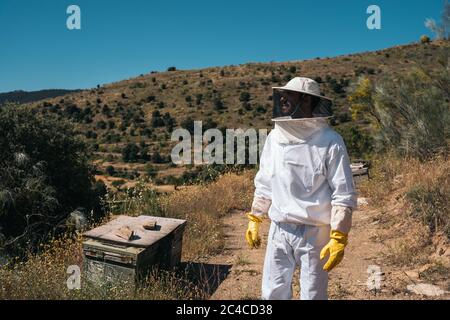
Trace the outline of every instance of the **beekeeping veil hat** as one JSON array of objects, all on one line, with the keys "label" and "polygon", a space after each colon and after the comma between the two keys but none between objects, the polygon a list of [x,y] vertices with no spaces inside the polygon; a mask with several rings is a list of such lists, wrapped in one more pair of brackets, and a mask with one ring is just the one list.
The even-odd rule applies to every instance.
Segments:
[{"label": "beekeeping veil hat", "polygon": [[[326,119],[332,117],[332,99],[321,95],[319,85],[315,80],[303,77],[295,77],[282,87],[273,87],[273,117],[272,119],[275,123],[275,136],[277,141],[281,143],[300,143],[305,141],[311,136],[323,128],[328,126]],[[313,101],[311,113],[313,117],[303,117],[302,106],[301,100],[294,105],[287,97],[289,93],[295,92],[316,97]]]},{"label": "beekeeping veil hat", "polygon": [[280,121],[302,119],[312,119],[310,118],[304,118],[298,114],[302,112],[297,112],[301,105],[292,106],[289,108],[283,107],[281,98],[286,91],[296,92],[313,96],[317,98],[313,107],[312,114],[313,118],[327,118],[332,117],[332,99],[321,95],[319,85],[317,82],[311,79],[303,77],[295,77],[288,82],[284,87],[272,87],[273,91],[273,121]]}]

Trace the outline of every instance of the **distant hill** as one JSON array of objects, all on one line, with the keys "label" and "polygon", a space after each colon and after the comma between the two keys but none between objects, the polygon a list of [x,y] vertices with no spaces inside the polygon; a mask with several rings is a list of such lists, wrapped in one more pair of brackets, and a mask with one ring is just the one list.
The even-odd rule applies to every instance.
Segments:
[{"label": "distant hill", "polygon": [[371,52],[358,53],[329,58],[321,58],[299,61],[251,63],[193,70],[177,70],[173,68],[165,72],[154,72],[95,88],[37,102],[32,104],[44,114],[53,113],[74,122],[80,134],[85,136],[94,150],[94,157],[102,173],[112,172],[111,166],[118,171],[113,177],[130,178],[158,171],[158,179],[175,173],[175,168],[170,162],[170,153],[173,144],[170,140],[172,130],[177,127],[191,129],[195,120],[202,120],[204,129],[215,127],[220,128],[272,128],[272,86],[279,86],[296,76],[305,76],[315,79],[320,83],[323,94],[333,98],[335,118],[331,124],[343,135],[345,140],[355,134],[354,129],[370,137],[370,127],[363,121],[356,122],[351,119],[348,97],[360,77],[367,77],[375,82],[388,75],[399,75],[420,66],[430,71],[440,67],[437,61],[445,54],[450,55],[450,41],[435,41],[426,44],[414,43]]},{"label": "distant hill", "polygon": [[45,99],[53,98],[72,93],[81,91],[79,90],[75,90],[53,89],[45,89],[47,90],[31,91],[29,92],[20,90],[9,92],[4,93],[0,93],[0,105],[1,105],[7,102],[24,103],[34,102]]}]

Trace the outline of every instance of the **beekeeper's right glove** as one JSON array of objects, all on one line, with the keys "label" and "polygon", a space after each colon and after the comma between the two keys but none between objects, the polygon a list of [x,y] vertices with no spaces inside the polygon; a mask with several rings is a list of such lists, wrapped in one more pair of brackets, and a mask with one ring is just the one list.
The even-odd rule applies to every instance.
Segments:
[{"label": "beekeeper's right glove", "polygon": [[259,231],[260,225],[262,221],[262,219],[256,216],[251,213],[247,213],[247,216],[249,219],[248,227],[246,233],[246,239],[251,249],[252,248],[257,248],[260,246],[261,242]]}]

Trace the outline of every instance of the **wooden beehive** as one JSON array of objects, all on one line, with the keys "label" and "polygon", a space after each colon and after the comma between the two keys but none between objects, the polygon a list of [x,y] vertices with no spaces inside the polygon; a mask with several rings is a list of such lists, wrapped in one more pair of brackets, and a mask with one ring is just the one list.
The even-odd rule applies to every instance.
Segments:
[{"label": "wooden beehive", "polygon": [[[186,220],[147,216],[142,215],[137,217],[121,216],[103,225],[84,233],[83,249],[84,257],[84,271],[87,281],[98,283],[125,281],[135,285],[141,281],[152,267],[156,265],[163,268],[171,268],[177,265],[181,260],[182,238]],[[127,239],[123,230],[132,230],[132,237]]]}]

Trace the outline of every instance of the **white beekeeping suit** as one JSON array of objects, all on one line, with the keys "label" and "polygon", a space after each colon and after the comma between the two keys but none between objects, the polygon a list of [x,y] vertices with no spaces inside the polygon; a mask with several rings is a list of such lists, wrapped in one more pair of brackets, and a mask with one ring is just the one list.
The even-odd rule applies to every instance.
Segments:
[{"label": "white beekeeping suit", "polygon": [[330,230],[345,236],[345,245],[347,235],[351,227],[351,214],[356,205],[356,197],[350,164],[345,145],[341,136],[329,127],[324,117],[295,119],[276,118],[274,130],[268,135],[261,156],[259,170],[255,178],[255,191],[251,215],[256,220],[267,214],[271,221],[263,272],[262,299],[288,299],[292,297],[291,285],[294,269],[299,264],[301,268],[301,299],[327,299],[328,273],[323,269],[326,261],[320,260],[320,252],[330,242]]}]

